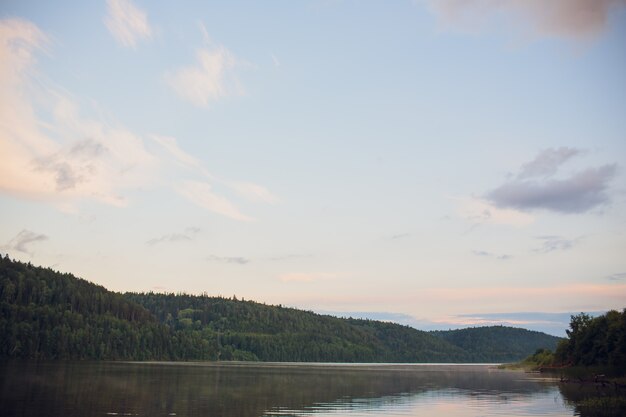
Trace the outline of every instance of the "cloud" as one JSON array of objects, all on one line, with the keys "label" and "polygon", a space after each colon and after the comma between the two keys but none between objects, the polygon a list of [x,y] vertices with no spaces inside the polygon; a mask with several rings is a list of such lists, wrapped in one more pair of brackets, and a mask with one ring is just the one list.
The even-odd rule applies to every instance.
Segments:
[{"label": "cloud", "polygon": [[0,167],[0,191],[17,197],[49,202],[70,211],[74,209],[76,202],[82,199],[92,199],[109,204],[120,206],[126,205],[126,199],[120,194],[121,190],[147,184],[153,176],[158,161],[144,148],[142,139],[128,130],[81,115],[75,99],[67,93],[54,87],[37,71],[35,55],[49,44],[47,38],[33,23],[17,19],[0,20],[0,59],[2,63],[0,77],[0,153],[2,160]]},{"label": "cloud", "polygon": [[159,237],[148,240],[146,244],[151,246],[155,245],[159,243],[171,243],[187,241],[194,241],[195,237],[200,231],[200,229],[196,227],[192,227],[185,229],[184,233],[174,233],[163,235]]},{"label": "cloud", "polygon": [[472,253],[477,256],[482,257],[492,258],[500,260],[507,260],[512,259],[512,256],[507,254],[496,254],[489,252],[481,250],[476,250],[472,251]]},{"label": "cloud", "polygon": [[[247,199],[265,202],[275,201],[275,197],[264,187],[247,182],[224,180],[211,175],[199,160],[183,151],[174,138],[153,135],[149,141],[118,124],[103,120],[96,106],[81,108],[78,99],[63,89],[55,86],[37,70],[36,54],[48,48],[48,37],[32,23],[21,19],[0,19],[0,127],[0,192],[18,198],[45,202],[65,211],[74,212],[81,201],[94,201],[123,208],[129,204],[128,194],[134,190],[167,185],[194,203],[217,213],[241,220],[251,219],[241,214],[235,204],[214,192],[206,180],[224,185]],[[193,172],[203,180],[182,182],[163,175],[162,170],[167,166],[182,167]],[[161,146],[155,150],[153,143]]]},{"label": "cloud", "polygon": [[519,227],[525,226],[534,222],[534,217],[526,213],[514,209],[502,208],[497,207],[482,199],[476,198],[462,198],[459,214],[468,221],[472,223],[470,231],[483,224],[509,225]]},{"label": "cloud", "polygon": [[18,82],[32,73],[32,67],[36,62],[35,52],[42,50],[49,44],[49,39],[37,26],[30,22],[19,18],[13,18],[0,20],[0,55],[3,64],[0,68],[3,79],[8,78],[13,82]]},{"label": "cloud", "polygon": [[152,38],[152,30],[148,21],[146,13],[138,8],[129,0],[107,0],[107,14],[104,19],[105,25],[118,42],[125,47],[135,48],[139,40],[146,39]]},{"label": "cloud", "polygon": [[607,279],[610,280],[615,281],[622,280],[626,280],[626,272],[622,272],[624,273],[616,273],[608,276]]},{"label": "cloud", "polygon": [[124,128],[113,127],[99,121],[83,117],[70,97],[54,93],[49,96],[51,100],[52,122],[48,124],[48,131],[40,130],[41,123],[34,115],[35,110],[29,102],[20,97],[14,96],[9,100],[25,110],[9,122],[7,115],[0,115],[0,149],[6,158],[0,168],[0,190],[18,197],[50,202],[71,210],[81,199],[91,199],[115,206],[125,206],[128,200],[121,193],[126,190],[153,183],[159,161],[147,151],[141,138]]},{"label": "cloud", "polygon": [[212,48],[204,47],[196,50],[196,64],[178,69],[172,74],[167,74],[166,79],[168,83],[180,97],[199,107],[207,107],[210,102],[234,95],[242,94],[242,89],[238,80],[231,71],[238,62],[229,50],[222,46]]},{"label": "cloud", "polygon": [[505,224],[523,226],[535,221],[529,213],[538,210],[546,210],[561,213],[583,213],[610,202],[608,192],[609,184],[617,174],[617,166],[613,163],[572,173],[564,177],[556,177],[563,165],[573,158],[586,152],[582,150],[568,147],[544,149],[532,160],[522,165],[517,173],[512,174],[506,182],[488,192],[481,198],[474,197],[462,199],[460,215],[473,224],[469,231],[482,224]]},{"label": "cloud", "polygon": [[245,221],[251,221],[253,219],[241,213],[237,207],[227,199],[215,194],[212,190],[212,186],[206,182],[192,181],[186,181],[178,186],[178,192],[192,202],[197,205],[206,209],[236,220]]},{"label": "cloud", "polygon": [[199,160],[181,149],[176,138],[156,135],[151,135],[150,138],[157,143],[171,155],[178,163],[187,168],[197,170],[207,177],[212,178],[211,174],[203,168],[202,164]]},{"label": "cloud", "polygon": [[507,182],[488,193],[485,198],[499,208],[511,208],[523,211],[529,211],[541,209],[564,213],[584,213],[598,206],[607,204],[610,199],[606,192],[609,183],[615,176],[617,168],[614,164],[594,168],[590,168],[564,179],[534,180],[515,180]]},{"label": "cloud", "polygon": [[556,149],[547,149],[539,153],[536,158],[522,166],[518,175],[519,179],[542,177],[548,177],[555,174],[560,166],[573,157],[582,153],[582,151],[578,149],[565,147],[561,147]]},{"label": "cloud", "polygon": [[287,273],[279,276],[279,279],[284,282],[312,282],[321,280],[325,280],[337,278],[338,275],[333,273]]},{"label": "cloud", "polygon": [[277,202],[278,198],[274,195],[266,188],[255,183],[239,181],[227,180],[214,175],[208,171],[198,159],[187,153],[180,148],[176,139],[171,137],[152,135],[151,138],[170,154],[180,165],[198,174],[208,180],[225,186],[234,191],[241,196],[249,200],[272,204]]},{"label": "cloud", "polygon": [[250,259],[249,259],[242,257],[225,257],[213,255],[206,256],[206,260],[211,261],[226,263],[233,264],[244,265],[250,262]]},{"label": "cloud", "polygon": [[540,36],[571,38],[586,38],[596,36],[605,30],[611,13],[615,10],[626,5],[626,0],[467,0],[432,0],[428,3],[435,12],[447,25],[465,28],[481,26],[497,18],[513,19],[505,21],[507,28],[514,27],[521,23],[524,30]]},{"label": "cloud", "polygon": [[258,201],[271,204],[278,202],[278,198],[274,195],[266,188],[257,184],[252,183],[248,182],[232,181],[223,181],[223,183],[232,189],[236,192],[243,197],[253,201]]},{"label": "cloud", "polygon": [[17,251],[31,255],[33,254],[27,247],[34,243],[43,241],[48,240],[48,236],[41,234],[39,234],[25,229],[21,231],[6,244],[2,246],[2,249],[7,250],[12,250]]},{"label": "cloud", "polygon": [[281,64],[277,57],[272,53],[271,52],[270,56],[275,67],[277,68],[281,66]]},{"label": "cloud", "polygon": [[542,246],[534,250],[535,252],[542,253],[547,253],[555,251],[559,251],[571,249],[581,238],[570,239],[559,236],[539,236],[536,238],[542,242]]}]

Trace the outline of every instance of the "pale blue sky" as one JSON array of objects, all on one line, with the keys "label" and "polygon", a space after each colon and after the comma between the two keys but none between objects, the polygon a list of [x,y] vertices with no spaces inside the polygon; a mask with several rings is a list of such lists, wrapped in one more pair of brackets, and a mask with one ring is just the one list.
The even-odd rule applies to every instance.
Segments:
[{"label": "pale blue sky", "polygon": [[618,0],[502,1],[497,8],[485,1],[358,1],[192,2],[111,0],[79,2],[4,1],[0,6],[0,158],[0,251],[19,259],[73,273],[117,291],[179,291],[227,295],[321,311],[383,312],[410,316],[422,324],[443,327],[485,322],[501,322],[533,326],[537,316],[516,313],[596,311],[626,307],[626,1]]}]

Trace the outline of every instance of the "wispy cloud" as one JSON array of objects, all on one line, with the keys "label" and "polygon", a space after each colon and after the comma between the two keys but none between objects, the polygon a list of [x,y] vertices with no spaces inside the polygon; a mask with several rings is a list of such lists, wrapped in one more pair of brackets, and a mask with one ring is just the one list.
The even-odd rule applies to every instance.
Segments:
[{"label": "wispy cloud", "polygon": [[534,249],[535,252],[542,253],[546,253],[571,249],[575,245],[583,238],[579,237],[574,239],[570,239],[559,236],[538,236],[537,239],[543,244],[538,248]]},{"label": "wispy cloud", "polygon": [[279,276],[279,279],[284,282],[312,282],[316,281],[334,279],[338,277],[338,274],[334,273],[287,273]]},{"label": "wispy cloud", "polygon": [[277,57],[272,53],[273,54],[270,54],[272,61],[275,67],[277,68],[281,66],[281,64]]},{"label": "wispy cloud", "polygon": [[485,197],[490,203],[500,208],[531,211],[540,209],[563,213],[583,213],[610,202],[610,198],[607,191],[610,181],[615,177],[618,167],[614,164],[605,165],[595,168],[589,168],[560,179],[552,177],[564,162],[581,153],[579,150],[569,148],[548,149],[541,153],[532,161],[523,165],[517,177],[488,192]]},{"label": "wispy cloud", "polygon": [[429,5],[441,18],[446,25],[466,29],[480,28],[498,19],[504,19],[507,28],[521,27],[523,31],[540,36],[549,36],[567,38],[583,38],[596,36],[605,30],[612,12],[626,5],[626,0],[466,0],[429,0]]},{"label": "wispy cloud", "polygon": [[3,250],[12,251],[16,251],[32,255],[32,252],[29,248],[29,246],[35,243],[43,241],[48,240],[48,236],[41,234],[33,232],[25,229],[21,231],[7,243],[1,247]]},{"label": "wispy cloud", "polygon": [[626,272],[621,272],[623,273],[616,273],[608,276],[607,279],[613,281],[626,280]]},{"label": "wispy cloud", "polygon": [[[36,26],[26,21],[10,19],[0,21],[0,56],[3,62],[0,89],[2,93],[0,117],[0,153],[4,156],[0,168],[0,190],[18,197],[47,201],[69,209],[77,199],[88,198],[120,206],[125,204],[125,200],[118,191],[146,181],[151,175],[157,161],[145,150],[141,139],[130,131],[82,116],[73,98],[68,94],[52,87],[37,75],[35,56],[37,51],[46,45],[46,37]],[[40,118],[40,113],[50,115],[44,123]]]},{"label": "wispy cloud", "polygon": [[[152,135],[151,138],[157,143],[182,166],[202,177],[205,182],[210,183],[216,183],[226,187],[248,200],[272,204],[277,202],[278,198],[265,187],[251,182],[239,181],[224,179],[212,174],[209,170],[205,168],[201,161],[181,149],[176,139],[171,137]],[[224,197],[219,205],[214,201],[210,204],[207,203],[205,198],[201,199],[205,202],[199,205],[217,207],[224,207]],[[199,204],[200,198],[191,199],[197,204]],[[192,194],[184,192],[183,195],[189,198]],[[202,194],[206,194],[206,190],[206,186],[202,186],[205,190]],[[231,209],[235,207],[233,203],[230,203]],[[198,184],[192,187],[201,188]]]},{"label": "wispy cloud", "polygon": [[201,24],[201,29],[205,45],[195,51],[195,64],[177,69],[172,73],[165,74],[168,83],[180,97],[199,107],[206,107],[212,102],[226,97],[243,94],[243,89],[238,79],[234,73],[234,68],[240,63],[227,48],[221,45],[213,45],[205,27]]},{"label": "wispy cloud", "polygon": [[220,181],[224,184],[246,199],[253,201],[258,201],[266,203],[273,204],[278,202],[278,198],[266,188],[255,183],[238,181]]},{"label": "wispy cloud", "polygon": [[250,262],[251,262],[250,259],[243,257],[232,257],[224,256],[210,255],[205,258],[205,259],[209,261],[225,263],[232,264],[244,265]]},{"label": "wispy cloud", "polygon": [[201,230],[196,227],[190,227],[185,229],[185,231],[181,233],[181,232],[166,234],[146,241],[146,244],[152,246],[161,243],[172,243],[189,241],[193,241]]},{"label": "wispy cloud", "polygon": [[[200,161],[182,150],[175,138],[153,135],[149,141],[115,122],[103,119],[97,105],[80,107],[78,99],[62,88],[54,85],[38,71],[36,59],[38,53],[49,46],[48,38],[35,24],[19,19],[0,20],[0,124],[0,192],[16,197],[46,202],[68,212],[76,211],[81,201],[90,200],[120,207],[128,205],[131,192],[140,188],[168,186],[192,202],[217,213],[241,220],[250,220],[249,216],[243,215],[233,202],[213,190],[211,183],[218,183],[247,200],[272,202],[277,200],[265,187],[248,182],[226,180],[211,175]],[[201,181],[176,182],[177,175],[164,177],[163,168],[172,166],[192,171]]]},{"label": "wispy cloud", "polygon": [[534,222],[534,216],[514,209],[497,207],[483,199],[474,197],[470,198],[464,198],[456,199],[460,202],[459,215],[472,224],[467,232],[474,230],[478,226],[485,224],[506,225],[520,227],[528,225]]},{"label": "wispy cloud", "polygon": [[512,259],[512,255],[504,254],[497,254],[490,252],[482,250],[473,250],[472,253],[477,256],[481,257],[492,258],[500,260],[507,260]]},{"label": "wispy cloud", "polygon": [[211,177],[211,176],[202,165],[202,164],[199,160],[181,149],[176,138],[172,137],[156,135],[151,135],[150,138],[158,144],[165,150],[166,150],[173,159],[185,168],[197,170],[201,172],[204,175]]},{"label": "wispy cloud", "polygon": [[129,0],[107,0],[107,14],[104,19],[105,25],[118,42],[125,47],[136,48],[138,41],[152,38],[152,29],[148,21],[146,13],[137,7]]},{"label": "wispy cloud", "polygon": [[250,221],[254,219],[243,214],[232,202],[225,198],[214,193],[211,184],[206,182],[192,181],[186,181],[178,186],[178,192],[183,196],[195,204],[208,210],[218,213],[236,220],[245,221]]}]

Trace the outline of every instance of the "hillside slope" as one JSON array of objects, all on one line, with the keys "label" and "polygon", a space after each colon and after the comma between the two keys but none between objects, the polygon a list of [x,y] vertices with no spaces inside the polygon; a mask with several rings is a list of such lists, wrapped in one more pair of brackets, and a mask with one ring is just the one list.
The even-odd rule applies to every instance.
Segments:
[{"label": "hillside slope", "polygon": [[[11,260],[0,256],[0,358],[172,360],[245,360],[333,362],[446,362],[497,361],[524,356],[545,345],[544,340],[518,341],[512,346],[501,338],[483,339],[480,345],[467,344],[457,334],[431,333],[396,324],[369,320],[345,319],[279,306],[271,306],[255,302],[202,295],[135,293],[120,294],[71,275]],[[530,350],[521,352],[520,345]]]},{"label": "hillside slope", "polygon": [[462,349],[470,355],[470,360],[474,362],[507,362],[518,361],[532,354],[539,348],[545,348],[554,351],[561,338],[553,336],[540,332],[517,328],[501,326],[487,326],[445,331],[433,331],[429,333]]},{"label": "hillside slope", "polygon": [[268,361],[397,362],[465,361],[469,358],[463,350],[429,334],[409,327],[396,324],[364,320],[343,319],[280,306],[270,306],[250,301],[243,301],[218,297],[164,294],[146,294],[126,293],[126,298],[144,307],[155,315],[159,321],[178,331],[210,331],[215,337],[219,335],[220,359],[242,359],[249,358]]}]

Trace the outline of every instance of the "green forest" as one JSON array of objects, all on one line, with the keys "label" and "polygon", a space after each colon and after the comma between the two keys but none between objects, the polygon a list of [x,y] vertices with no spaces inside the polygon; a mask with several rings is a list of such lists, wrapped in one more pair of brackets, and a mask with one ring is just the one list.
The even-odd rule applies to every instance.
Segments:
[{"label": "green forest", "polygon": [[613,310],[603,315],[593,318],[587,314],[583,313],[571,317],[570,327],[567,331],[568,338],[558,343],[553,362],[555,366],[609,367],[615,372],[622,375],[626,374],[626,308],[621,312]]},{"label": "green forest", "polygon": [[[334,362],[498,362],[519,360],[542,348],[554,350],[561,339],[541,333],[499,326],[439,332],[426,332],[398,324],[362,319],[345,319],[289,308],[236,299],[203,295],[149,293],[117,293],[69,274],[13,260],[6,256],[0,258],[0,358],[142,360],[236,360]],[[569,356],[580,350],[567,351]]]},{"label": "green forest", "polygon": [[[626,308],[621,312],[613,310],[596,317],[583,313],[571,316],[570,327],[566,332],[568,337],[561,340],[558,344],[555,351],[547,348],[539,349],[519,363],[505,366],[514,369],[536,370],[549,372],[558,371],[564,375],[579,381],[601,378],[601,383],[607,383],[602,377],[626,377]],[[618,384],[623,385],[625,381],[621,380]]]},{"label": "green forest", "polygon": [[469,354],[474,362],[510,362],[526,356],[531,352],[536,351],[537,346],[551,350],[556,348],[559,339],[545,333],[516,328],[500,326],[490,326],[488,327],[478,327],[446,331],[433,331],[432,334],[441,338],[452,344],[461,348]]}]

